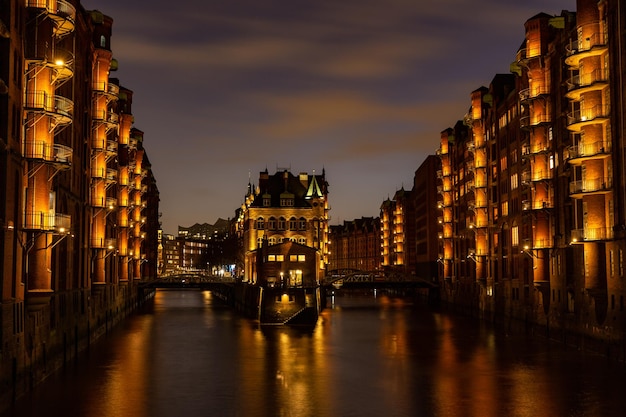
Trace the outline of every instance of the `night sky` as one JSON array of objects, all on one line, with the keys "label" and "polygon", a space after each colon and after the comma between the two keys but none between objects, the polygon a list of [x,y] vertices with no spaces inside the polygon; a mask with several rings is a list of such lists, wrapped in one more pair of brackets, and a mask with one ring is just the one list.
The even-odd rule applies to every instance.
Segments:
[{"label": "night sky", "polygon": [[557,15],[563,10],[575,10],[575,0],[219,0],[82,0],[85,9],[97,9],[114,19],[112,49],[120,70],[111,74],[135,93],[133,101],[134,126],[145,132],[144,141],[160,193],[164,232],[177,234],[177,227],[231,218],[243,201],[249,180],[256,185],[260,171],[290,168],[293,173],[327,171],[332,225],[364,216],[378,216],[381,203],[402,187],[411,190],[415,169],[439,147],[439,132],[454,125],[468,111],[470,91],[489,84],[496,73],[507,73],[524,38],[524,21],[541,12]]}]

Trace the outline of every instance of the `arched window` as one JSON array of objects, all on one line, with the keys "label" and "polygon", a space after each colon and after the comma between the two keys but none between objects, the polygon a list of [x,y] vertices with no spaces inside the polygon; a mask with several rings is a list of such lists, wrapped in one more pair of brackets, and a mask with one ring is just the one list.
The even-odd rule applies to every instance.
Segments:
[{"label": "arched window", "polygon": [[299,224],[298,229],[303,231],[307,229],[307,222],[305,218],[303,217],[302,216],[299,220]]},{"label": "arched window", "polygon": [[268,222],[268,226],[267,226],[269,230],[275,230],[276,228],[276,219],[274,217],[270,217],[269,221]]},{"label": "arched window", "polygon": [[256,224],[256,229],[261,230],[263,230],[265,227],[265,223],[263,218],[261,217],[257,219]]},{"label": "arched window", "polygon": [[292,230],[297,230],[297,221],[295,217],[291,217],[289,221],[289,229]]},{"label": "arched window", "polygon": [[278,229],[281,230],[285,230],[286,221],[284,217],[280,217],[280,218],[278,222]]}]

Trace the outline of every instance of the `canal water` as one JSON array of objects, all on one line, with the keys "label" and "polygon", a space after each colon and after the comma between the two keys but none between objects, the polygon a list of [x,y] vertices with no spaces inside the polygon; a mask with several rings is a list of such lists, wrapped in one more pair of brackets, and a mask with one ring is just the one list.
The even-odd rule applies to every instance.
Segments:
[{"label": "canal water", "polygon": [[410,299],[389,297],[383,294],[335,296],[313,328],[261,327],[235,313],[206,291],[158,291],[154,299],[65,369],[55,374],[12,408],[5,416],[126,417],[198,417],[203,416],[281,417],[285,416],[356,417],[458,417],[554,417],[577,416],[608,417],[626,415],[626,369],[601,357],[516,334],[504,334],[474,320],[430,309]]}]

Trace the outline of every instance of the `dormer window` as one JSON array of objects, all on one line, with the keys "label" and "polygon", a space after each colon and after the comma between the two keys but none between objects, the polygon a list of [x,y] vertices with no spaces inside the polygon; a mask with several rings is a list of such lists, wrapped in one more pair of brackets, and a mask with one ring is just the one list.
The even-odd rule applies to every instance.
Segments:
[{"label": "dormer window", "polygon": [[270,207],[271,205],[271,197],[272,196],[266,195],[264,196],[263,197],[263,207]]},{"label": "dormer window", "polygon": [[280,206],[283,207],[293,207],[294,205],[294,194],[291,193],[286,191],[280,195]]}]

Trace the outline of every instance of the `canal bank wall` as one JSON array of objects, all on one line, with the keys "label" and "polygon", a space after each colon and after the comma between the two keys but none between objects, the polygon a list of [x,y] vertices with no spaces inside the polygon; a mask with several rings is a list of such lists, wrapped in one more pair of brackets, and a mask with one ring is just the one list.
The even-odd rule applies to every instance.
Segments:
[{"label": "canal bank wall", "polygon": [[0,348],[0,412],[7,409],[16,399],[25,394],[52,374],[62,368],[100,338],[106,334],[123,319],[154,295],[154,289],[145,289],[132,282],[124,284],[101,285],[87,289],[81,289],[54,292],[48,303],[35,309],[31,308],[24,302],[2,302],[0,306],[1,330],[4,334],[6,342]]}]

